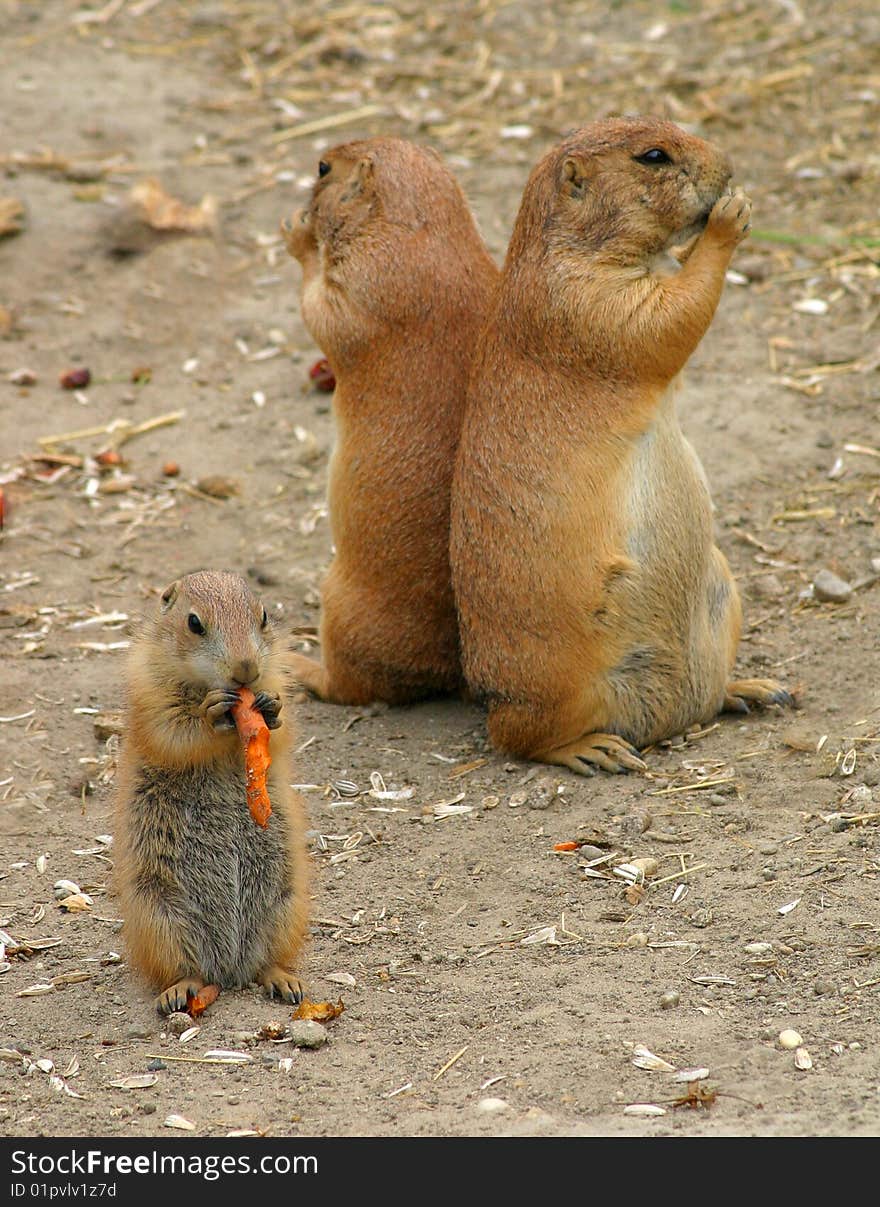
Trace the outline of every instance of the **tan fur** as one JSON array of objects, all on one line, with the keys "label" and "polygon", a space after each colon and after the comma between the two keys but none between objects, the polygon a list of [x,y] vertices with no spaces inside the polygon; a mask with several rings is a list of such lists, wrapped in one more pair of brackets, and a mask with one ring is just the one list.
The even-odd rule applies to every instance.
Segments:
[{"label": "tan fur", "polygon": [[282,226],[289,251],[302,265],[301,307],[305,324],[329,360],[337,381],[333,404],[337,433],[329,480],[330,516],[335,555],[322,589],[321,664],[292,653],[290,663],[298,680],[324,699],[355,705],[378,699],[394,703],[458,689],[461,679],[457,629],[448,558],[449,490],[473,343],[498,272],[488,255],[458,183],[434,153],[397,138],[378,138],[339,146],[323,155],[329,170],[317,180],[310,203]]},{"label": "tan fur", "polygon": [[[186,1007],[186,990],[197,991],[210,976],[230,986],[258,978],[268,991],[294,1001],[301,990],[294,972],[306,935],[309,897],[304,808],[300,796],[290,788],[292,725],[280,719],[283,657],[261,604],[238,575],[207,571],[187,576],[166,589],[156,610],[133,643],[128,665],[128,710],[117,784],[114,842],[116,887],[121,903],[129,961],[157,991],[160,1012]],[[268,788],[272,811],[266,831],[258,828],[247,810],[243,748],[228,712],[232,695],[242,683],[267,697],[263,712],[271,728]],[[234,931],[240,954],[214,959]],[[188,617],[195,614],[206,632],[191,632]]]},{"label": "tan fur", "polygon": [[[634,118],[599,121],[569,136],[537,165],[528,181],[495,300],[477,346],[453,488],[451,558],[461,630],[463,664],[469,687],[488,702],[490,736],[500,749],[585,772],[595,765],[614,771],[644,767],[635,749],[708,720],[723,707],[739,637],[741,604],[726,561],[713,542],[711,504],[702,466],[677,424],[674,382],[711,322],[733,251],[748,229],[750,205],[744,195],[726,193],[731,167],[718,149],[663,120]],[[745,708],[744,699],[789,702],[788,694],[772,681],[745,681],[727,702]],[[657,147],[672,161],[651,165],[633,158]],[[697,236],[680,266],[669,252]]]}]

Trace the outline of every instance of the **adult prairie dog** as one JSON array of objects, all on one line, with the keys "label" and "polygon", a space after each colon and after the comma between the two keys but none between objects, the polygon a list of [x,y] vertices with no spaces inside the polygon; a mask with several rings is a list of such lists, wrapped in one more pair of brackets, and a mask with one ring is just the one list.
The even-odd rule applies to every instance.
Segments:
[{"label": "adult prairie dog", "polygon": [[323,700],[360,705],[375,700],[399,703],[458,689],[461,681],[457,628],[449,565],[449,492],[474,341],[498,276],[456,179],[435,153],[398,138],[375,138],[338,146],[323,155],[310,202],[281,225],[288,249],[302,266],[301,306],[304,323],[329,360],[336,382],[333,404],[337,435],[329,474],[329,510],[335,554],[322,588],[321,664],[298,653],[288,657],[298,680]]},{"label": "adult prairie dog", "polygon": [[[703,468],[677,424],[674,383],[714,316],[732,253],[749,229],[750,203],[742,193],[729,193],[730,162],[717,148],[666,121],[641,117],[600,120],[569,136],[539,161],[526,186],[496,297],[477,344],[453,488],[451,558],[467,683],[488,704],[490,737],[499,749],[585,773],[597,766],[613,771],[645,767],[636,749],[709,720],[724,707],[748,709],[747,701],[790,703],[790,695],[773,680],[730,681],[742,621],[739,597],[725,558],[714,544],[711,504]],[[669,250],[694,240],[680,265]]]},{"label": "adult prairie dog", "polygon": [[[301,999],[301,986],[295,971],[306,932],[308,905],[305,823],[301,798],[289,787],[292,729],[281,720],[281,657],[268,615],[243,578],[227,572],[201,571],[179,579],[164,590],[157,609],[134,642],[129,656],[127,717],[118,775],[115,830],[116,876],[129,959],[159,994],[155,1004],[162,1013],[186,1008],[187,997],[210,983],[231,989],[258,980],[269,994],[293,1003]],[[256,825],[246,805],[244,750],[229,712],[243,685],[255,692],[254,705],[271,729],[268,789],[272,810],[265,830]]]}]

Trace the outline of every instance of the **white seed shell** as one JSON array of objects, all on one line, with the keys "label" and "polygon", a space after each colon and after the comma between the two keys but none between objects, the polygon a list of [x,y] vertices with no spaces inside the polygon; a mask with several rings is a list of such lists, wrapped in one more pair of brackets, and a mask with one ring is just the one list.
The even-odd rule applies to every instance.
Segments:
[{"label": "white seed shell", "polygon": [[675,1066],[654,1054],[644,1045],[636,1045],[633,1050],[633,1058],[632,1062],[635,1067],[648,1071],[658,1071],[671,1072],[675,1071]]},{"label": "white seed shell", "polygon": [[795,1052],[794,1061],[795,1067],[800,1070],[807,1070],[812,1069],[813,1063],[808,1050],[804,1047],[798,1047]]},{"label": "white seed shell", "polygon": [[179,1114],[170,1114],[164,1121],[164,1126],[181,1130],[192,1131],[196,1130],[195,1125]]}]

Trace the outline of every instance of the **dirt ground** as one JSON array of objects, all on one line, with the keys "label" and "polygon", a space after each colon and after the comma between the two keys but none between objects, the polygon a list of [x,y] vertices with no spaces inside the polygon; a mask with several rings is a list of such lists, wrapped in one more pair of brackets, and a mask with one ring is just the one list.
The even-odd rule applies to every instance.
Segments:
[{"label": "dirt ground", "polygon": [[[0,544],[0,927],[11,939],[0,973],[0,1134],[170,1136],[168,1116],[184,1116],[198,1135],[876,1135],[880,1127],[879,760],[880,224],[877,220],[880,16],[869,0],[680,0],[674,3],[328,3],[117,0],[101,5],[0,0],[0,195],[23,203],[22,231],[0,240],[0,476],[9,509]],[[747,613],[738,668],[800,687],[802,710],[724,719],[697,738],[651,750],[647,776],[581,778],[493,753],[480,710],[451,700],[395,710],[297,704],[298,774],[310,814],[315,911],[306,968],[311,998],[345,1001],[317,1051],[255,1036],[291,1013],[252,990],[222,994],[187,1043],[168,1033],[126,963],[112,883],[111,808],[117,736],[96,735],[95,714],[120,710],[123,653],[136,619],[177,574],[208,565],[246,572],[285,632],[317,623],[320,576],[330,557],[324,486],[333,433],[330,397],[311,388],[307,369],[319,357],[298,316],[298,269],[280,247],[278,223],[301,199],[324,146],[351,137],[391,131],[438,147],[459,175],[499,262],[530,166],[568,128],[609,112],[663,113],[724,146],[754,204],[754,236],[739,251],[716,320],[686,372],[679,409],[714,489],[719,542],[737,574]],[[190,205],[216,198],[218,234],[173,236],[153,231],[130,210],[129,189],[150,176]],[[52,891],[58,879],[74,880],[94,901],[90,911],[63,913]],[[810,585],[824,568],[855,588],[843,602],[818,602]],[[636,857],[658,861],[643,890],[608,870]],[[638,1067],[640,1044],[678,1070],[708,1069],[702,1080]],[[247,1064],[191,1063],[214,1048],[246,1052]],[[195,485],[220,474],[239,490],[222,500]],[[88,366],[89,386],[65,391],[59,375]],[[153,1085],[124,1089],[112,1083],[147,1073],[159,1057]],[[117,444],[125,464],[101,466],[94,455]],[[802,1037],[797,1054],[777,1041],[786,1028]],[[625,1115],[637,1103],[657,1104],[665,1114]]]}]

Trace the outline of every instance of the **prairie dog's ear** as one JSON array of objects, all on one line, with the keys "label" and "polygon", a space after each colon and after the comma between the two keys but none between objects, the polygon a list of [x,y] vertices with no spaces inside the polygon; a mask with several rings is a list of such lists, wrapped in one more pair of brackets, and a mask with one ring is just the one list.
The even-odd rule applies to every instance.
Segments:
[{"label": "prairie dog's ear", "polygon": [[368,157],[364,157],[357,163],[349,178],[341,200],[349,200],[366,191],[373,179],[374,168],[372,160]]},{"label": "prairie dog's ear", "polygon": [[583,197],[587,191],[587,172],[586,165],[579,159],[569,156],[564,161],[562,167],[562,192],[566,195],[574,197]]},{"label": "prairie dog's ear", "polygon": [[165,588],[161,596],[161,608],[163,612],[167,612],[173,605],[179,595],[180,587],[180,582],[177,580]]}]

